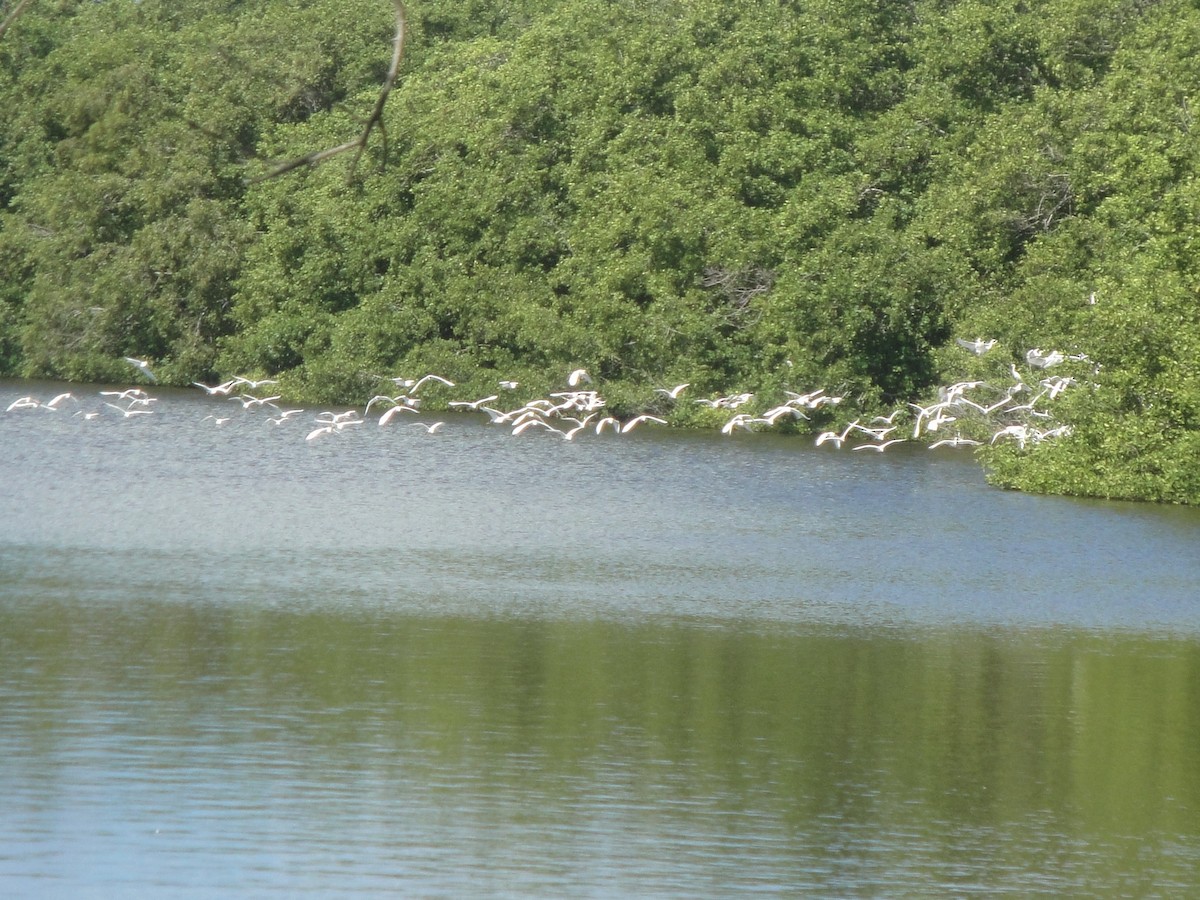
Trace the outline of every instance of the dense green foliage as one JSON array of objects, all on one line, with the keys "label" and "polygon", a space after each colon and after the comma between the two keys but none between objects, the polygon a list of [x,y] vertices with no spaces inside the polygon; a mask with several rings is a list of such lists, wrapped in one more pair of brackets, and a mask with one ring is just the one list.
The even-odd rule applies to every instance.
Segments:
[{"label": "dense green foliage", "polygon": [[[381,0],[206,2],[41,0],[0,43],[0,373],[91,379],[126,377],[121,355],[149,356],[173,383],[240,372],[277,373],[294,398],[363,400],[377,374],[434,371],[482,388],[508,376],[549,387],[577,364],[600,376],[615,403],[638,409],[654,385],[687,380],[703,391],[834,388],[849,398],[839,411],[846,419],[933,394],[939,384],[965,377],[1002,378],[1033,346],[1088,356],[1058,411],[1071,434],[1021,449],[1006,441],[984,452],[996,482],[1025,489],[1194,503],[1200,500],[1200,178],[1193,118],[1200,75],[1200,6],[1193,0],[1093,0],[738,3],[606,0],[410,3],[406,56],[379,135],[354,169],[346,156],[280,178],[256,180],[274,162],[350,140],[372,108],[391,53],[392,7]],[[960,350],[954,337],[999,341],[983,358]]]}]

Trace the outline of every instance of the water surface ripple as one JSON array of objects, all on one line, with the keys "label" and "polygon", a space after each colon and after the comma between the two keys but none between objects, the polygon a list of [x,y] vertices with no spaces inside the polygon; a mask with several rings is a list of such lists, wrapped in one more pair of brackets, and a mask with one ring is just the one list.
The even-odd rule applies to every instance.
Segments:
[{"label": "water surface ripple", "polygon": [[[813,896],[1184,896],[1200,890],[1200,517],[1192,510],[1030,496],[989,489],[970,457],[899,446],[881,454],[854,454],[778,436],[685,434],[653,429],[572,442],[532,432],[515,438],[471,415],[446,416],[442,434],[366,425],[330,440],[305,442],[314,412],[278,427],[220,400],[164,388],[153,416],[125,419],[26,410],[0,415],[0,879],[6,897],[581,896],[712,897],[764,893]],[[0,383],[0,410],[22,394],[57,393],[57,384]],[[204,416],[239,413],[219,428]]]}]

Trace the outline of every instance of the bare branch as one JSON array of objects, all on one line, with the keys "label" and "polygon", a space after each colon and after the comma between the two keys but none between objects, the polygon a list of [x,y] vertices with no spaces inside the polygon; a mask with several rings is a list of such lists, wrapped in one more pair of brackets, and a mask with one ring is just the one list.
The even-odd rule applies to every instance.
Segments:
[{"label": "bare branch", "polygon": [[0,39],[22,13],[27,5],[29,4],[30,0],[20,0],[6,18],[0,24]]},{"label": "bare branch", "polygon": [[360,135],[355,139],[337,146],[296,158],[277,166],[266,174],[251,180],[252,184],[276,177],[304,166],[315,166],[330,157],[351,150],[356,150],[350,173],[352,177],[373,130],[378,127],[384,142],[384,157],[386,161],[387,141],[386,130],[382,121],[384,107],[398,77],[406,31],[406,10],[401,0],[394,0],[396,29],[393,41],[393,54],[390,66],[373,109]]}]

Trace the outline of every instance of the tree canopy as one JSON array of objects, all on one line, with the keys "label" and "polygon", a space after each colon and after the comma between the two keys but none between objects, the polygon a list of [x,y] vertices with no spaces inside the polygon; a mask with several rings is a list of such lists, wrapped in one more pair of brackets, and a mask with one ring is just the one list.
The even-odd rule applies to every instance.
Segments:
[{"label": "tree canopy", "polygon": [[[704,391],[833,388],[848,398],[835,415],[845,421],[936,397],[938,387],[960,379],[1005,380],[1033,348],[1062,353],[1074,384],[1055,411],[1069,426],[1056,441],[986,446],[980,453],[996,483],[1031,490],[1188,503],[1200,502],[1200,149],[1191,131],[1200,75],[1200,5],[1193,0],[975,0],[728,2],[709,0],[473,0],[409,2],[401,73],[358,163],[347,155],[265,179],[279,163],[354,139],[375,109],[392,60],[393,8],[380,0],[111,0],[30,2],[0,40],[0,345],[0,374],[108,381],[125,375],[124,355],[152,358],[163,381],[181,383],[238,372],[275,373],[294,399],[361,401],[378,373],[433,371],[480,386],[510,375],[539,385],[583,364],[632,410],[658,383],[689,381]],[[956,343],[981,337],[997,344],[980,357]],[[703,413],[679,408],[671,415],[683,424]]]}]

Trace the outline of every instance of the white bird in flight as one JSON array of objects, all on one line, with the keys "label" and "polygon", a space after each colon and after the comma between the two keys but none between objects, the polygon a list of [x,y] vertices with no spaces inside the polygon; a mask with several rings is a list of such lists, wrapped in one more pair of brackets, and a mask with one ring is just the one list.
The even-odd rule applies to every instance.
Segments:
[{"label": "white bird in flight", "polygon": [[838,449],[846,439],[850,431],[860,427],[857,420],[848,424],[844,430],[840,434],[830,431],[823,432],[816,438],[815,445],[819,446],[827,442],[833,442]]},{"label": "white bird in flight", "polygon": [[279,395],[261,398],[246,394],[236,397],[228,398],[242,403],[244,409],[248,409],[260,407],[266,405],[275,406],[274,401],[282,398]]},{"label": "white bird in flight", "polygon": [[416,413],[415,409],[406,405],[398,405],[389,409],[383,413],[378,422],[379,427],[385,426],[400,413],[405,411],[409,412]]},{"label": "white bird in flight", "polygon": [[862,444],[851,448],[855,451],[866,450],[872,450],[878,452],[882,452],[892,445],[899,443],[906,442],[906,439],[898,438],[881,443],[871,444]]},{"label": "white bird in flight", "polygon": [[646,422],[653,422],[664,425],[668,422],[664,419],[650,415],[640,415],[621,425],[620,433],[625,434],[630,432],[640,424]]},{"label": "white bird in flight", "polygon": [[157,378],[152,371],[147,361],[131,357],[122,357],[126,362],[140,370],[151,382],[157,382]]},{"label": "white bird in flight", "polygon": [[494,400],[498,399],[498,395],[492,395],[473,401],[449,401],[448,406],[452,408],[465,408],[477,411],[484,404]]},{"label": "white bird in flight", "polygon": [[279,382],[273,379],[261,379],[257,380],[251,379],[241,376],[236,376],[232,381],[232,386],[245,385],[253,390],[265,385],[273,385]]},{"label": "white bird in flight", "polygon": [[940,440],[929,445],[928,449],[931,450],[946,446],[950,447],[971,446],[979,446],[982,442],[962,437],[957,435],[953,438],[945,439]]},{"label": "white bird in flight", "polygon": [[1026,352],[1026,360],[1029,365],[1036,368],[1048,368],[1063,362],[1066,358],[1061,352],[1053,350],[1045,354],[1040,348],[1033,348]]},{"label": "white bird in flight", "polygon": [[753,417],[748,414],[736,414],[722,426],[721,432],[727,436],[732,435],[734,430],[752,431],[751,424]]},{"label": "white bird in flight", "polygon": [[228,395],[231,391],[239,382],[235,379],[216,385],[210,386],[200,382],[192,382],[193,385],[202,389],[209,395]]},{"label": "white bird in flight", "polygon": [[110,396],[119,399],[143,399],[149,396],[144,390],[137,388],[131,388],[120,391],[99,391],[100,396]]},{"label": "white bird in flight", "polygon": [[995,339],[985,340],[981,337],[973,341],[956,338],[956,343],[961,347],[970,351],[976,355],[981,356],[989,350],[993,348],[997,342]]},{"label": "white bird in flight", "polygon": [[110,407],[122,413],[123,417],[127,418],[136,415],[147,415],[152,414],[152,410],[137,408],[124,408],[106,401],[105,405]]},{"label": "white bird in flight", "polygon": [[426,374],[410,386],[409,390],[410,394],[414,394],[426,383],[430,381],[436,381],[448,387],[454,387],[455,383],[441,376],[433,374]]},{"label": "white bird in flight", "polygon": [[655,392],[671,399],[677,399],[683,390],[690,386],[690,383],[683,383],[669,389],[667,388],[655,388]]},{"label": "white bird in flight", "polygon": [[514,436],[519,435],[532,427],[537,426],[544,428],[549,431],[560,434],[564,434],[560,430],[555,428],[539,418],[530,418],[514,427],[510,433]]}]

